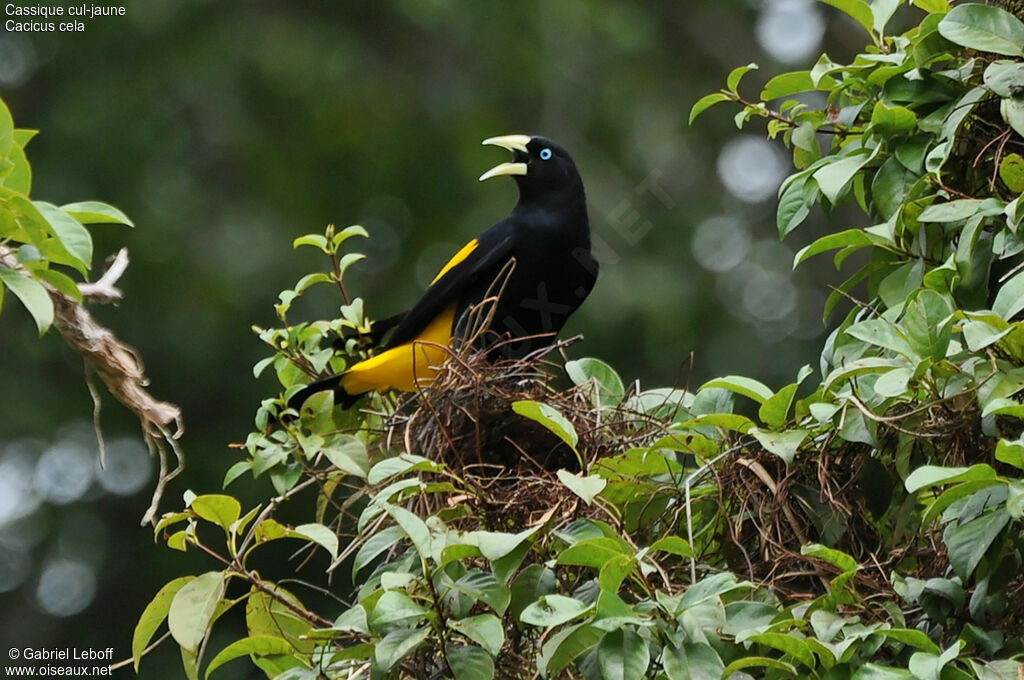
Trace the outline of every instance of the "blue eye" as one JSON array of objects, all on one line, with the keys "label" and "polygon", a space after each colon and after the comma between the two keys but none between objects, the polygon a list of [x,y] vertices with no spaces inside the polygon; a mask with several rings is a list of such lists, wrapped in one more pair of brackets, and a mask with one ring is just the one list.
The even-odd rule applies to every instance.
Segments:
[{"label": "blue eye", "polygon": [[553,156],[551,149],[545,148],[540,151],[539,156],[541,160],[548,160]]}]

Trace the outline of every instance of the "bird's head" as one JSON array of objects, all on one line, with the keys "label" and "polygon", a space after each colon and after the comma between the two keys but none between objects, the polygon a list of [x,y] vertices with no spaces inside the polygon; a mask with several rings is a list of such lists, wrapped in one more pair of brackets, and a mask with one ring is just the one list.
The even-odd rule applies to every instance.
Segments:
[{"label": "bird's head", "polygon": [[480,181],[498,176],[507,175],[511,176],[517,181],[522,199],[549,195],[556,196],[571,192],[582,191],[582,182],[573,160],[561,146],[544,137],[513,134],[489,138],[483,141],[483,145],[492,145],[504,148],[512,152],[513,160],[496,166],[482,175]]}]

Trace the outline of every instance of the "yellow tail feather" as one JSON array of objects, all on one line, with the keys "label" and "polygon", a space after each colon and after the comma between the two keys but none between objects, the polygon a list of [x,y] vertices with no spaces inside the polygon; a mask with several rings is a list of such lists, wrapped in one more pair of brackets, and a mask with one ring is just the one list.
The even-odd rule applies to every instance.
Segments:
[{"label": "yellow tail feather", "polygon": [[417,338],[357,364],[348,369],[341,378],[341,386],[348,395],[356,395],[371,391],[381,391],[391,387],[405,391],[414,391],[431,383],[447,355],[445,350],[451,339],[456,307],[454,303],[430,323]]}]

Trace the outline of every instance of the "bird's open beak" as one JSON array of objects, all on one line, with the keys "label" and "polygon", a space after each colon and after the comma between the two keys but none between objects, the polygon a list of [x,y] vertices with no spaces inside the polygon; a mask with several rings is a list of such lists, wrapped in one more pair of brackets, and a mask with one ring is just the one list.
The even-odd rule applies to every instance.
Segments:
[{"label": "bird's open beak", "polygon": [[[517,134],[487,138],[483,141],[482,145],[490,145],[499,146],[513,152],[529,153],[527,146],[531,138],[527,135]],[[527,175],[527,164],[523,162],[505,162],[496,166],[480,176],[479,180],[483,181],[493,177],[505,175]]]}]

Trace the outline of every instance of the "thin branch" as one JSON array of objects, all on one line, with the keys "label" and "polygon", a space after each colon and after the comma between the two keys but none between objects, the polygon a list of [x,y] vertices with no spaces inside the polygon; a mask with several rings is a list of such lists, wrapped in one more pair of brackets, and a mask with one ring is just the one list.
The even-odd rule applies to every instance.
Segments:
[{"label": "thin branch", "polygon": [[119,301],[124,297],[122,291],[115,285],[125,272],[129,263],[128,248],[122,248],[113,259],[104,273],[95,283],[78,283],[78,288],[83,297],[95,299],[98,301],[107,303]]}]

